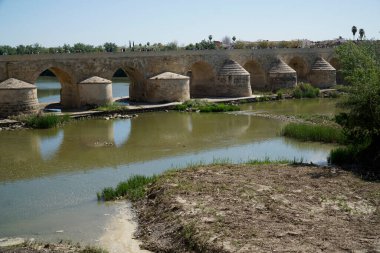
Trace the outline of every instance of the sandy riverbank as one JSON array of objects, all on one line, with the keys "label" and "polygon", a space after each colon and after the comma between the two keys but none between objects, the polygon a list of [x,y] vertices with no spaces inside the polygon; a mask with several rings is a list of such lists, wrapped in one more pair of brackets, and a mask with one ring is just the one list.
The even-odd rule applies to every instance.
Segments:
[{"label": "sandy riverbank", "polygon": [[110,253],[149,253],[150,251],[140,249],[141,242],[135,239],[134,233],[137,229],[137,221],[134,213],[132,209],[130,204],[124,201],[116,204],[116,212],[115,216],[111,218],[111,220],[105,229],[105,232],[102,236],[99,241],[100,247],[107,250]]},{"label": "sandy riverbank", "polygon": [[143,247],[155,252],[229,252],[264,252],[275,251],[298,252],[339,252],[343,251],[380,252],[380,183],[364,181],[351,173],[333,168],[322,168],[313,166],[271,165],[213,165],[171,173],[162,177],[150,187],[146,198],[135,205],[139,219],[139,237],[143,242]]}]

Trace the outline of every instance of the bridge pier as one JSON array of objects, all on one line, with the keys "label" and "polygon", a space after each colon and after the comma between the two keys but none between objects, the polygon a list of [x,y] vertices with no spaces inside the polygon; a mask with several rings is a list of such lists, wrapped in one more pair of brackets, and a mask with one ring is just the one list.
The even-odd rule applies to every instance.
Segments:
[{"label": "bridge pier", "polygon": [[83,81],[78,84],[80,99],[80,106],[92,105],[103,105],[107,104],[112,103],[113,99],[112,94],[112,81],[102,78],[95,76],[87,79]]},{"label": "bridge pier", "polygon": [[297,76],[296,71],[289,66],[283,61],[279,59],[273,66],[269,72],[269,80],[271,87],[271,91],[275,91],[280,89],[283,88],[292,88],[296,86],[297,84]]},{"label": "bridge pier", "polygon": [[321,57],[319,57],[314,64],[311,70],[310,74],[309,79],[312,85],[318,88],[328,88],[336,84],[336,69],[331,66],[328,62]]}]

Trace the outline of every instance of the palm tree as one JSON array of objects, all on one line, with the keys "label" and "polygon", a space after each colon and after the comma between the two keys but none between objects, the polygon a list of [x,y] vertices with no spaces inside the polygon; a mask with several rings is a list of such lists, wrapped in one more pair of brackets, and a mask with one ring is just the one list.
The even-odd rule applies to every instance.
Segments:
[{"label": "palm tree", "polygon": [[364,28],[363,30],[362,27],[359,31],[359,35],[361,40],[363,40],[363,38],[365,34]]},{"label": "palm tree", "polygon": [[353,39],[355,39],[355,35],[357,31],[357,27],[355,26],[353,26],[351,32],[352,30],[353,35]]},{"label": "palm tree", "polygon": [[213,36],[211,35],[208,36],[210,43],[211,43]]}]

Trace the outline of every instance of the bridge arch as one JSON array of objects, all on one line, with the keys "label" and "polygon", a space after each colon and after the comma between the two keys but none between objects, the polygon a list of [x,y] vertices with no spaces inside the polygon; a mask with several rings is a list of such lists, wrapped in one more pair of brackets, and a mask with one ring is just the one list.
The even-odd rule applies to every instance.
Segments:
[{"label": "bridge arch", "polygon": [[250,60],[243,65],[243,68],[247,70],[250,74],[250,79],[251,87],[252,91],[260,91],[267,90],[268,88],[266,74],[260,63],[254,60]]},{"label": "bridge arch", "polygon": [[129,86],[129,99],[132,101],[139,101],[144,100],[145,96],[145,86],[144,88],[145,81],[144,76],[141,71],[133,67],[125,65],[121,65],[123,66],[118,66],[112,69],[111,70],[108,79],[112,79],[112,78],[115,74],[116,73],[122,71],[128,77],[130,81]]},{"label": "bridge arch", "polygon": [[48,66],[44,66],[36,71],[33,77],[33,83],[36,83],[38,78],[40,77],[42,73],[46,72],[50,72],[54,74],[54,75],[58,80],[61,86],[60,95],[60,104],[65,108],[70,108],[77,107],[78,104],[77,95],[78,94],[76,85],[71,74],[63,68],[52,65],[46,65]]},{"label": "bridge arch", "polygon": [[212,66],[208,63],[204,61],[198,61],[193,63],[187,73],[190,78],[190,97],[202,97],[213,96],[215,93],[214,89],[215,89],[216,74]]},{"label": "bridge arch", "polygon": [[127,73],[121,68],[118,68],[113,74],[111,79],[112,81],[112,95],[114,100],[120,98],[124,101],[126,97],[130,96],[129,95],[129,91],[130,79]]},{"label": "bridge arch", "polygon": [[289,62],[288,65],[296,71],[297,75],[297,80],[302,82],[306,82],[309,69],[307,62],[302,58],[298,56],[296,56],[289,60]]}]

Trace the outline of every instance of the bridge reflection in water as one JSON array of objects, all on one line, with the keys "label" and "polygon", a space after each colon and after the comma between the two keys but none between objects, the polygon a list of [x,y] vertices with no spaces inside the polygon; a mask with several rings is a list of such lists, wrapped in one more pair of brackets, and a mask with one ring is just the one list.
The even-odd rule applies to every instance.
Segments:
[{"label": "bridge reflection in water", "polygon": [[[148,161],[223,148],[242,145],[255,142],[259,143],[271,139],[276,138],[283,123],[275,120],[254,117],[247,115],[182,113],[174,112],[159,112],[157,113],[148,113],[132,119],[121,119],[108,121],[99,119],[73,122],[68,124],[61,129],[10,132],[6,133],[0,132],[1,139],[0,148],[1,158],[0,181],[37,177],[45,175],[118,166],[126,164]],[[275,157],[282,157],[282,152],[275,152],[275,146],[268,156]],[[252,154],[258,151],[252,150]]]}]

